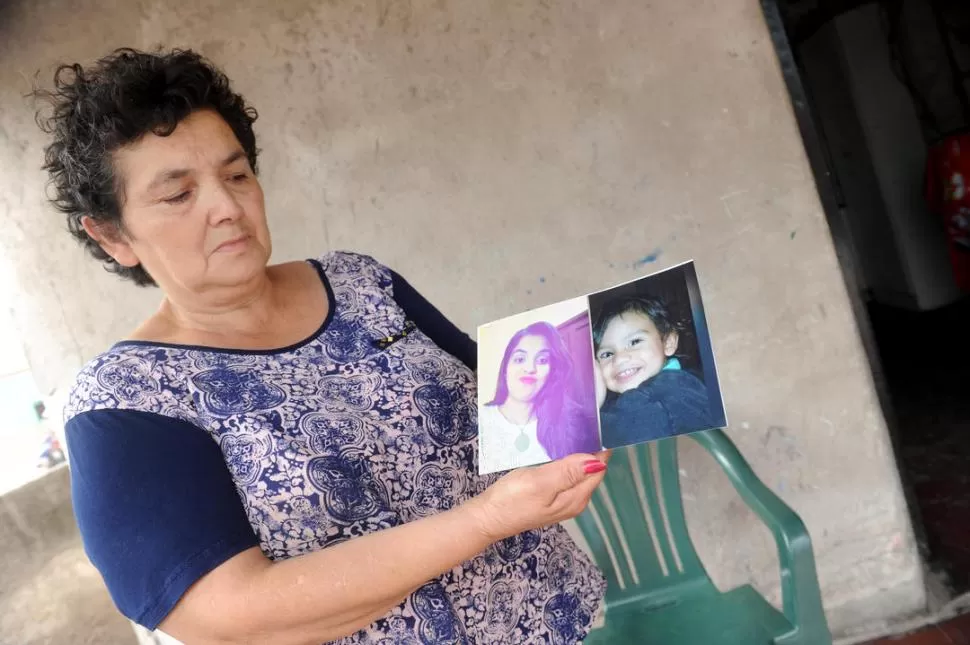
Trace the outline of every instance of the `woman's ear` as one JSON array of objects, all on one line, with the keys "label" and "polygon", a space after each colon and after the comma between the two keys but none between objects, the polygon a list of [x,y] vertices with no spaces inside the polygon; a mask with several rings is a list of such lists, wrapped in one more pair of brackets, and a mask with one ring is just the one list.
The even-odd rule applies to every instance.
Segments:
[{"label": "woman's ear", "polygon": [[102,222],[86,215],[81,218],[82,226],[89,237],[98,243],[101,248],[119,264],[126,267],[138,266],[140,262],[127,240],[116,224],[109,222]]},{"label": "woman's ear", "polygon": [[677,350],[679,342],[679,335],[677,331],[670,331],[664,339],[664,351],[666,356],[669,357],[673,356]]}]

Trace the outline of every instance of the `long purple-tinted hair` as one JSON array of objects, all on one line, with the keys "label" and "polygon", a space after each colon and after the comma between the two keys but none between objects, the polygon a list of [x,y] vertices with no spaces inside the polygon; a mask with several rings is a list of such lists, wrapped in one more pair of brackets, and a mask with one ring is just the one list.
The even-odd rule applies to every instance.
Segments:
[{"label": "long purple-tinted hair", "polygon": [[522,339],[528,336],[544,337],[550,353],[549,375],[534,401],[534,413],[537,419],[537,439],[551,459],[557,459],[579,452],[592,452],[599,449],[595,416],[578,403],[574,394],[573,365],[565,344],[556,328],[548,322],[536,322],[517,332],[508,343],[500,367],[495,396],[489,405],[501,405],[508,399],[507,371],[512,355]]}]

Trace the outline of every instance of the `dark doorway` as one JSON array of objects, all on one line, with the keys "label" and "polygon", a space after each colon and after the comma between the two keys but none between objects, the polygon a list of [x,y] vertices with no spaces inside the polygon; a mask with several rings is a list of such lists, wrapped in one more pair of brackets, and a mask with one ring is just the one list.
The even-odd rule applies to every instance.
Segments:
[{"label": "dark doorway", "polygon": [[953,226],[933,201],[933,169],[927,163],[937,146],[967,132],[970,125],[970,3],[964,0],[762,0],[765,15],[776,48],[873,371],[923,555],[931,570],[939,574],[954,595],[970,591],[970,303],[953,260]]}]

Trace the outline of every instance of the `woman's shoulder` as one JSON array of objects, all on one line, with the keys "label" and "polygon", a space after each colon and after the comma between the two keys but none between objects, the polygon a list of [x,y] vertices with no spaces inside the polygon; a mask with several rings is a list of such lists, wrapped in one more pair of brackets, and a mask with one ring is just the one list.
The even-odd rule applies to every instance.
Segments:
[{"label": "woman's shoulder", "polygon": [[370,255],[357,252],[336,250],[327,253],[313,260],[322,274],[322,278],[329,288],[333,290],[339,299],[341,292],[359,292],[371,290],[376,294],[389,295],[393,293],[393,271]]},{"label": "woman's shoulder", "polygon": [[321,265],[329,277],[336,275],[352,275],[373,274],[390,276],[390,269],[371,255],[354,251],[340,250],[334,250],[314,259]]},{"label": "woman's shoulder", "polygon": [[178,376],[192,363],[185,350],[132,341],[122,341],[88,361],[76,375],[69,389],[64,411],[64,422],[84,412],[105,409],[113,409],[155,413],[178,418],[186,418],[188,407],[183,403],[188,392],[183,379]]}]

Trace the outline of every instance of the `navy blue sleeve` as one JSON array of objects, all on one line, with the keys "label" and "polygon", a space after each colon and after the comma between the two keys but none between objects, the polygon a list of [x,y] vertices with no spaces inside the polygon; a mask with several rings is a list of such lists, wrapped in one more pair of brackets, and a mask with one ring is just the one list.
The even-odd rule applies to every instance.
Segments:
[{"label": "navy blue sleeve", "polygon": [[193,583],[231,557],[258,544],[217,443],[203,430],[190,423],[146,412],[115,410],[97,410],[80,414],[66,422],[66,432],[74,510],[87,555],[102,576],[116,606],[125,616],[149,629],[155,629]]},{"label": "navy blue sleeve", "polygon": [[477,368],[477,343],[452,323],[412,287],[405,279],[395,272],[391,270],[394,299],[412,322],[439,347],[457,358],[473,371]]},{"label": "navy blue sleeve", "polygon": [[600,414],[602,440],[605,448],[614,448],[714,427],[706,386],[696,377],[685,370],[665,370],[634,389],[614,397],[603,405]]}]

